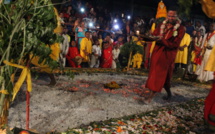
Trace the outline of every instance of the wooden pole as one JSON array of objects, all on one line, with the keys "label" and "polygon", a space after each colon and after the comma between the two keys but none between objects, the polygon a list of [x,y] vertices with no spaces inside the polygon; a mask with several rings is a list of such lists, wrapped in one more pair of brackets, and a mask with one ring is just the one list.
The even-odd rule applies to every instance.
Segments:
[{"label": "wooden pole", "polygon": [[131,62],[132,55],[132,51],[131,50],[129,57],[129,59],[127,67],[127,71],[129,71]]},{"label": "wooden pole", "polygon": [[27,90],[26,93],[26,130],[29,130],[29,126],[30,114],[30,94]]},{"label": "wooden pole", "polygon": [[[26,87],[26,130],[29,130],[29,126],[30,116],[30,92],[28,91],[28,87]],[[29,69],[30,65],[30,59],[27,60],[27,65],[26,65]],[[30,57],[29,55],[28,57]]]}]

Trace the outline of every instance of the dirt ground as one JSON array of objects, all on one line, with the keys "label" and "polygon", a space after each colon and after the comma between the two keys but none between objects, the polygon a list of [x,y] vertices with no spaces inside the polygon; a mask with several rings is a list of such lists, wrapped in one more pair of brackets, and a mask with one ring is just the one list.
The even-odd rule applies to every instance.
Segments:
[{"label": "dirt ground", "polygon": [[[119,74],[106,74],[100,73],[90,74],[85,73],[76,75],[73,80],[66,76],[58,76],[57,84],[53,87],[47,86],[50,80],[46,75],[41,75],[38,79],[33,78],[33,91],[31,92],[30,107],[30,128],[39,131],[40,133],[54,131],[65,131],[69,128],[74,128],[84,124],[88,124],[94,121],[101,121],[113,118],[124,117],[122,116],[137,114],[169,105],[174,105],[194,98],[205,97],[209,93],[208,89],[198,87],[194,85],[184,84],[177,82],[172,83],[173,98],[171,102],[167,102],[161,99],[166,93],[163,91],[155,96],[154,100],[149,105],[145,104],[138,100],[141,98],[137,95],[143,88],[147,77],[143,76]],[[10,108],[9,117],[9,127],[18,127],[25,128],[25,121],[26,115],[25,111],[26,107],[25,96],[25,86],[24,84],[16,99]],[[122,86],[121,88],[112,90],[104,88],[104,84],[112,81],[114,81]],[[77,90],[76,92],[72,92],[72,90]]]}]

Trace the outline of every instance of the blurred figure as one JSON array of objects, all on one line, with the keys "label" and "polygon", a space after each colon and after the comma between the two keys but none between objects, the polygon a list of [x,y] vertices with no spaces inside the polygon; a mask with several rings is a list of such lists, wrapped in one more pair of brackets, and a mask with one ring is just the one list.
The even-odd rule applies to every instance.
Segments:
[{"label": "blurred figure", "polygon": [[201,54],[203,57],[203,59],[200,66],[197,67],[196,74],[198,75],[198,79],[202,82],[203,81],[207,81],[212,80],[214,79],[213,72],[209,71],[205,71],[204,69],[212,50],[215,45],[215,23],[211,23],[213,24],[210,24],[210,29],[209,33],[207,33],[204,37],[203,42],[204,46],[203,50]]},{"label": "blurred figure", "polygon": [[183,38],[182,39],[176,55],[175,62],[175,69],[178,70],[178,69],[181,70],[179,75],[182,77],[184,77],[187,66],[188,52],[188,48],[190,44],[191,40],[191,38],[189,34],[187,33],[185,33]]},{"label": "blurred figure", "polygon": [[98,68],[100,63],[99,61],[100,59],[101,54],[101,50],[100,45],[98,40],[95,40],[95,42],[93,46],[92,51],[91,59],[90,68]]},{"label": "blurred figure", "polygon": [[204,36],[206,32],[206,30],[204,26],[202,25],[200,21],[196,21],[195,30],[200,31],[202,36]]},{"label": "blurred figure", "polygon": [[85,33],[87,30],[85,27],[85,25],[84,21],[81,21],[75,30],[75,31],[77,35],[77,43],[79,51],[80,49],[80,44],[83,38],[85,37]]},{"label": "blurred figure", "polygon": [[90,63],[90,59],[92,51],[92,43],[90,37],[90,32],[88,31],[85,32],[85,37],[81,40],[80,47],[80,54],[83,58],[83,60],[81,66],[84,67],[89,67]]},{"label": "blurred figure", "polygon": [[81,68],[80,63],[81,65],[82,59],[82,58],[80,54],[79,53],[78,49],[76,45],[76,42],[73,40],[72,39],[69,49],[68,54],[66,56],[67,60],[69,64],[69,66],[73,67],[74,68]]},{"label": "blurred figure", "polygon": [[112,51],[113,58],[112,61],[112,67],[110,68],[114,69],[119,68],[120,64],[119,66],[119,62],[118,58],[120,53],[119,44],[113,46],[114,48]]},{"label": "blurred figure", "polygon": [[112,42],[111,44],[109,39],[109,42],[106,38],[106,42],[105,40],[103,43],[102,49],[103,47],[102,51],[101,62],[100,66],[103,68],[111,68],[112,66],[112,57],[113,59],[112,52]]}]

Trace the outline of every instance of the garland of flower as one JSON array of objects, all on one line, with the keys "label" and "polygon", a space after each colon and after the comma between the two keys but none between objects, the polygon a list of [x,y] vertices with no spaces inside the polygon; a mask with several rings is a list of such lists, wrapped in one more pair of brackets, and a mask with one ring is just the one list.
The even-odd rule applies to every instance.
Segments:
[{"label": "garland of flower", "polygon": [[[173,28],[173,35],[175,38],[178,34],[177,30],[180,26],[181,22],[181,20],[177,18],[177,21]],[[164,32],[166,29],[167,22],[168,20],[167,19],[163,21],[161,25],[160,32],[160,36],[163,36]]]},{"label": "garland of flower", "polygon": [[195,40],[195,45],[199,47],[200,47],[200,46],[202,43],[202,39],[203,39],[201,35],[200,38],[196,37]]}]

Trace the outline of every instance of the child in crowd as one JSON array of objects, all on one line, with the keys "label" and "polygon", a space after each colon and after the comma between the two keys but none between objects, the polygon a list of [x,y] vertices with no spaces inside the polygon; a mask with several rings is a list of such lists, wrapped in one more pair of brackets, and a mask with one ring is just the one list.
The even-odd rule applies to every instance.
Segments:
[{"label": "child in crowd", "polygon": [[112,67],[110,68],[115,69],[119,67],[119,62],[118,58],[120,53],[119,44],[113,46],[114,48],[112,51],[113,58],[112,61]]},{"label": "child in crowd", "polygon": [[76,45],[76,43],[73,39],[70,44],[69,50],[67,55],[66,56],[69,66],[70,66],[74,68],[81,68],[80,63],[81,65],[82,59],[82,58],[80,54],[79,53],[78,49]]},{"label": "child in crowd", "polygon": [[93,68],[98,68],[100,63],[99,61],[100,59],[101,54],[101,50],[100,45],[98,40],[95,40],[95,45],[94,43],[92,51],[91,60],[90,67]]}]

